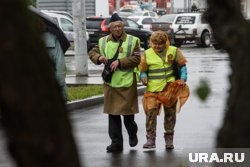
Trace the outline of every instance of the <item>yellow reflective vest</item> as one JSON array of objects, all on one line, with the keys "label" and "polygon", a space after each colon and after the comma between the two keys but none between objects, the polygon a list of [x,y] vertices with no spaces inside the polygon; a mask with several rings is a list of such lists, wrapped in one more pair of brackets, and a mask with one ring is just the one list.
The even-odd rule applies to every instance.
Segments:
[{"label": "yellow reflective vest", "polygon": [[[133,81],[133,71],[134,69],[127,70],[115,69],[117,70],[113,73],[112,78],[110,83],[105,83],[113,87],[118,87],[116,88],[123,87],[129,87],[132,85]],[[111,40],[107,41],[108,37],[109,36],[104,36],[106,37],[102,37],[99,41],[99,48],[101,55],[103,55],[107,57],[108,59],[112,59],[114,56],[118,48],[119,44],[119,42],[116,42]],[[118,58],[116,59],[121,59],[125,57],[130,56],[134,53],[133,52],[138,40],[138,43],[140,43],[139,38],[132,36],[127,34],[126,40],[122,43],[121,49],[119,52]]]},{"label": "yellow reflective vest", "polygon": [[159,92],[163,90],[168,82],[172,82],[175,81],[175,78],[173,69],[172,64],[175,59],[176,55],[177,48],[173,46],[169,46],[167,50],[166,57],[165,61],[164,61],[156,54],[152,48],[149,49],[145,51],[146,63],[147,61],[148,68],[147,75],[148,73],[148,78],[147,91],[154,92]]}]

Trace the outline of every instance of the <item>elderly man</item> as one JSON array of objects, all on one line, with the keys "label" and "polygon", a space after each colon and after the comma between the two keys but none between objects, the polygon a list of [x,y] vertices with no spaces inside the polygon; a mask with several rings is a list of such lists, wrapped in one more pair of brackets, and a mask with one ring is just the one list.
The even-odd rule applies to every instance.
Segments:
[{"label": "elderly man", "polygon": [[140,42],[138,38],[131,35],[126,34],[124,30],[124,24],[121,18],[116,13],[111,16],[109,27],[111,34],[100,39],[99,40],[99,45],[90,50],[89,55],[92,62],[98,65],[104,64],[110,68],[112,72],[112,79],[104,81],[104,113],[108,114],[109,118],[109,126],[108,130],[111,140],[111,144],[106,148],[108,152],[115,152],[123,150],[123,141],[121,119],[121,114],[124,119],[124,124],[127,130],[129,137],[129,143],[131,147],[136,146],[138,142],[137,133],[138,128],[136,123],[134,120],[134,114],[139,112],[138,111],[137,84],[136,77],[134,70],[140,63]]}]

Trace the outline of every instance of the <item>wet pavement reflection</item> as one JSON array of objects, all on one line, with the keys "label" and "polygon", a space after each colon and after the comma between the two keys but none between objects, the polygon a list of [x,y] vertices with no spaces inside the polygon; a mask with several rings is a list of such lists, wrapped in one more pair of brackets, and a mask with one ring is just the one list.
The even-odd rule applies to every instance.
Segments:
[{"label": "wet pavement reflection", "polygon": [[[187,159],[187,153],[190,149],[206,151],[214,147],[216,142],[216,134],[222,122],[227,94],[228,86],[228,75],[230,74],[229,65],[229,61],[227,53],[214,50],[214,48],[199,48],[194,45],[190,45],[181,48],[188,61],[188,84],[190,88],[191,94],[188,101],[177,116],[177,121],[175,131],[174,141],[175,149],[171,151],[165,151],[163,119],[163,112],[158,118],[156,144],[156,148],[151,150],[146,150],[141,147],[146,142],[145,131],[145,116],[141,102],[142,96],[139,97],[139,106],[140,113],[136,115],[136,121],[139,129],[138,134],[139,142],[137,146],[133,148],[129,147],[128,140],[128,136],[126,130],[123,125],[124,151],[120,153],[106,153],[106,146],[110,144],[110,140],[108,134],[108,119],[107,115],[102,113],[103,104],[76,110],[69,114],[72,121],[73,132],[77,144],[82,166],[89,167],[147,167],[151,166],[160,167],[184,167]],[[201,78],[207,79],[211,89],[211,94],[205,102],[200,101],[195,94],[195,90],[198,85]],[[0,143],[0,167],[13,167],[6,155],[4,148],[3,136],[1,134]]]}]

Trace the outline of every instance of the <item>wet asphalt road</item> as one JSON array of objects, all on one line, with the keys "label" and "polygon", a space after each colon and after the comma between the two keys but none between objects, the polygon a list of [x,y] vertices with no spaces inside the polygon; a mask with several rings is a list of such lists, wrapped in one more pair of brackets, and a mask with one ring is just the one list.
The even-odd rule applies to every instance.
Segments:
[{"label": "wet asphalt road", "polygon": [[[108,133],[107,115],[102,113],[103,104],[92,107],[84,108],[73,111],[70,115],[72,122],[75,137],[79,152],[79,156],[81,160],[82,166],[89,167],[147,167],[151,166],[160,167],[178,167],[191,166],[185,164],[188,153],[192,150],[205,152],[213,148],[215,144],[216,133],[222,122],[227,94],[228,87],[229,87],[227,78],[230,73],[227,53],[214,50],[214,48],[198,48],[194,45],[190,45],[181,48],[188,61],[188,84],[190,88],[191,94],[188,101],[177,116],[177,120],[174,139],[175,149],[172,151],[166,151],[163,136],[164,131],[163,124],[163,112],[158,118],[156,144],[156,148],[151,150],[146,150],[141,147],[146,142],[145,133],[145,117],[141,103],[141,95],[139,98],[140,113],[136,115],[136,120],[139,129],[138,134],[139,142],[137,146],[133,148],[129,147],[128,140],[128,136],[123,125],[124,149],[123,153],[106,153],[106,146],[110,144]],[[201,102],[195,94],[195,90],[198,85],[201,78],[205,78],[209,81],[210,87],[212,92],[206,102]],[[0,167],[13,167],[4,150],[4,146],[2,134],[0,134]]]}]

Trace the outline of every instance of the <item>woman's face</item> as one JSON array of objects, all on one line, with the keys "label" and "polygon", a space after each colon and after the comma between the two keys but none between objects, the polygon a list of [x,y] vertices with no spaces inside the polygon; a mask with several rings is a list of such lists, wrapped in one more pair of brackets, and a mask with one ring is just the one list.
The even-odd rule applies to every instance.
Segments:
[{"label": "woman's face", "polygon": [[160,53],[166,48],[165,43],[159,42],[151,42],[151,46],[156,53]]},{"label": "woman's face", "polygon": [[118,21],[116,22],[114,22],[110,24],[110,31],[114,37],[118,38],[119,37],[122,35],[124,26],[122,22]]}]

